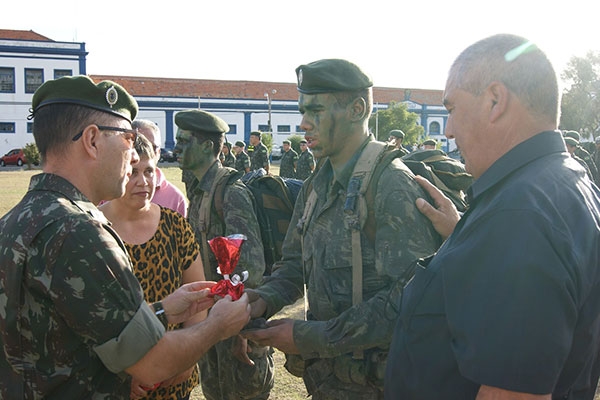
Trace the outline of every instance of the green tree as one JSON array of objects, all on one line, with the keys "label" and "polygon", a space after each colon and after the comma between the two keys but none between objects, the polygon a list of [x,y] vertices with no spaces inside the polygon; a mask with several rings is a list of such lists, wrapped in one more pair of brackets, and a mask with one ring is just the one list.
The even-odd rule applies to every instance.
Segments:
[{"label": "green tree", "polygon": [[600,52],[588,52],[585,57],[572,57],[561,76],[565,84],[565,89],[562,97],[560,129],[578,131],[584,137],[595,136],[600,135]]},{"label": "green tree", "polygon": [[[402,103],[391,102],[387,109],[373,113],[369,121],[369,128],[374,134],[376,131],[376,124],[378,125],[377,130],[377,139],[381,141],[387,141],[389,137],[389,132],[394,129],[401,129],[405,134],[404,144],[412,144],[417,142],[419,137],[423,135],[425,129],[421,126],[417,125],[417,121],[419,117],[416,113],[409,112],[406,105]],[[376,123],[377,118],[378,122]]]},{"label": "green tree", "polygon": [[25,155],[27,166],[28,164],[28,169],[31,169],[31,164],[38,165],[40,162],[40,155],[37,147],[35,143],[27,143],[23,149],[24,157]]},{"label": "green tree", "polygon": [[273,141],[272,133],[267,133],[263,132],[261,136],[261,140],[262,142],[268,149],[269,155],[272,151]]},{"label": "green tree", "polygon": [[301,151],[300,148],[300,142],[304,137],[300,135],[292,135],[287,138],[289,141],[290,139],[292,149],[294,149],[299,155]]}]

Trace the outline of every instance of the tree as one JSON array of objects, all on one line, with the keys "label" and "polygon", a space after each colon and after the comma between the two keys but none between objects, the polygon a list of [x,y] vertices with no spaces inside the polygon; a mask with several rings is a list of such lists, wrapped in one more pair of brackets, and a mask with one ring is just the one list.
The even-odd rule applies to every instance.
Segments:
[{"label": "tree", "polygon": [[567,67],[561,76],[565,84],[566,88],[562,95],[561,116],[559,128],[566,130],[577,130],[583,137],[598,136],[600,133],[600,52],[588,52],[585,57],[572,57],[567,65]]},{"label": "tree", "polygon": [[389,137],[389,132],[394,129],[401,129],[406,135],[403,141],[404,144],[412,144],[417,142],[419,136],[423,135],[425,129],[416,123],[419,117],[416,113],[409,112],[406,105],[402,103],[391,102],[387,109],[379,111],[373,114],[369,121],[369,127],[372,132],[376,133],[376,120],[378,117],[378,130],[377,139],[381,141],[387,141]]},{"label": "tree", "polygon": [[288,137],[287,139],[290,140],[292,149],[293,149],[299,154],[301,153],[300,144],[300,142],[304,137],[300,135],[295,134]]},{"label": "tree", "polygon": [[28,169],[31,169],[31,164],[38,165],[40,162],[40,155],[37,147],[35,143],[27,143],[23,149],[23,151],[28,167]]},{"label": "tree", "polygon": [[272,153],[273,139],[272,133],[267,133],[263,132],[261,136],[261,141],[267,148],[270,155],[271,151]]}]

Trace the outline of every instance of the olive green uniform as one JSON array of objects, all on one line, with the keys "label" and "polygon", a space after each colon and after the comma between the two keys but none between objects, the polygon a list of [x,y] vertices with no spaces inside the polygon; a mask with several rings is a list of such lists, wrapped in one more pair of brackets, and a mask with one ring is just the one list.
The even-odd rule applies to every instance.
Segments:
[{"label": "olive green uniform", "polygon": [[284,178],[296,178],[295,166],[298,161],[298,154],[291,147],[288,151],[284,151],[281,160],[280,167],[280,171],[279,175]]},{"label": "olive green uniform", "polygon": [[269,164],[269,155],[267,147],[261,142],[255,146],[254,150],[251,156],[251,170],[256,170],[262,168],[268,168]]},{"label": "olive green uniform", "polygon": [[309,149],[307,149],[299,154],[299,158],[297,163],[296,174],[296,178],[302,180],[306,180],[311,175],[313,170],[315,166],[315,162],[314,157],[312,153]]}]

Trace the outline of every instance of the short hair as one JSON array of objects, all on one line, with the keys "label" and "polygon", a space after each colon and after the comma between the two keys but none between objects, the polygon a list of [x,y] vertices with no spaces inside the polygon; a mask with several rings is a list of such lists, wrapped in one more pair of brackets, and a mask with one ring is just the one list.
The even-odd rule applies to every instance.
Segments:
[{"label": "short hair", "polygon": [[492,82],[497,81],[506,86],[532,112],[536,114],[549,117],[554,121],[558,121],[559,105],[559,95],[557,77],[554,69],[547,57],[537,46],[522,37],[509,34],[498,34],[479,41],[470,46],[462,52],[454,62],[450,70],[450,79],[454,79],[455,86],[476,95],[480,95]]},{"label": "short hair", "polygon": [[138,135],[134,147],[137,153],[141,159],[146,157],[153,160],[155,156],[155,153],[153,149],[153,145],[146,137],[142,135]]},{"label": "short hair", "polygon": [[200,144],[204,142],[209,140],[213,142],[213,152],[214,156],[218,158],[219,154],[222,150],[223,145],[225,141],[225,133],[220,134],[212,132],[209,133],[201,131],[190,131],[193,137],[195,137]]},{"label": "short hair", "polygon": [[252,131],[251,133],[250,131],[250,136],[255,136],[259,138],[259,140],[262,136],[262,132],[258,131]]},{"label": "short hair", "polygon": [[372,88],[367,88],[354,91],[350,91],[332,92],[333,96],[335,97],[338,104],[342,106],[347,106],[356,99],[360,97],[364,100],[367,108],[365,115],[362,121],[367,120],[370,116],[372,112],[373,108],[373,99]]},{"label": "short hair", "polygon": [[107,124],[120,118],[112,115],[108,113],[79,105],[58,103],[45,106],[36,111],[33,124],[33,133],[35,141],[43,161],[49,153],[64,154],[73,137],[88,126],[92,124]]},{"label": "short hair", "polygon": [[161,144],[162,140],[161,132],[158,126],[154,121],[143,119],[135,119],[132,123],[132,128],[140,130],[141,129],[147,129],[153,131],[154,133],[158,138],[159,144],[160,142]]}]

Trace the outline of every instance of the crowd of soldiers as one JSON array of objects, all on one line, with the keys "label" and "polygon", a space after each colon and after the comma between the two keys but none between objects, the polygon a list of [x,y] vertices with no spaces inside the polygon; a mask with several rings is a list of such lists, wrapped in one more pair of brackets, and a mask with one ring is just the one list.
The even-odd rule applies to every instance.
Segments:
[{"label": "crowd of soldiers", "polygon": [[[239,178],[250,170],[270,169],[268,152],[259,132],[252,132],[247,150],[244,142],[224,143],[229,127],[220,117],[200,109],[177,112],[177,153],[189,202],[186,216],[194,233],[207,280],[182,285],[161,301],[147,304],[121,239],[95,205],[122,196],[133,164],[140,161],[133,146],[139,133],[158,144],[156,129],[131,129],[138,110],[136,100],[114,81],[93,82],[87,76],[66,77],[44,83],[33,96],[34,136],[43,159],[43,174],[34,176],[23,200],[0,220],[0,398],[139,398],[129,387],[133,379],[142,383],[143,395],[153,399],[153,388],[198,364],[203,392],[207,399],[267,399],[275,378],[273,348],[285,353],[287,371],[302,378],[312,399],[566,399],[593,398],[600,373],[600,191],[589,173],[566,151],[572,140],[557,130],[559,99],[556,75],[545,54],[531,42],[514,35],[494,35],[465,48],[451,67],[444,92],[444,105],[449,113],[445,136],[455,139],[474,182],[467,191],[468,206],[462,214],[442,190],[444,184],[414,175],[401,157],[403,132],[391,131],[393,146],[374,140],[367,124],[373,109],[373,81],[359,66],[342,59],[322,59],[295,68],[304,135],[299,156],[285,141],[280,175],[304,180],[282,247],[283,255],[266,274],[264,248],[250,190]],[[212,238],[233,234],[246,235],[235,273],[248,272],[245,292],[238,300],[210,298],[208,292],[220,278],[218,261],[206,243]],[[271,319],[279,310],[305,297],[304,319]],[[184,194],[156,181],[163,204],[179,204]],[[165,329],[209,308],[207,319],[172,331]],[[435,150],[436,142],[425,142],[424,150]]]}]

